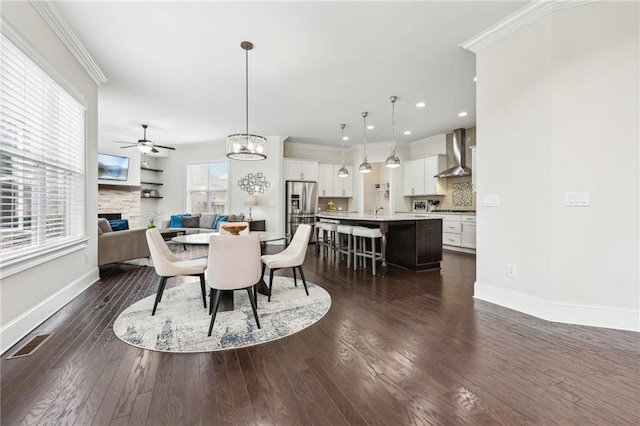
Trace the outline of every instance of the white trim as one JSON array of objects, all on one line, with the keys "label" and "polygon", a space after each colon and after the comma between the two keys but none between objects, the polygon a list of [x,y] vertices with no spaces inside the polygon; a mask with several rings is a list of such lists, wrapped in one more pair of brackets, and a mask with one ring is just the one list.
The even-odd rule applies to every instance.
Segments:
[{"label": "white trim", "polygon": [[475,53],[514,33],[520,29],[536,21],[550,13],[560,10],[592,3],[600,0],[545,0],[541,1],[535,1],[522,8],[466,41],[459,46],[474,53]]},{"label": "white trim", "polygon": [[37,0],[30,0],[31,4],[63,43],[70,52],[83,67],[95,82],[99,86],[107,82],[106,76],[74,33],[73,31],[55,7],[52,2]]},{"label": "white trim", "polygon": [[607,306],[572,304],[552,301],[476,281],[474,285],[474,298],[509,308],[527,314],[550,321],[564,323],[624,330],[640,332],[640,310]]},{"label": "white trim", "polygon": [[0,280],[10,276],[67,255],[84,249],[88,246],[87,242],[89,238],[82,238],[82,239],[57,246],[9,260],[3,260],[0,269]]},{"label": "white trim", "polygon": [[99,280],[99,269],[95,268],[68,285],[7,324],[0,329],[0,353],[4,353],[20,340],[81,293]]}]

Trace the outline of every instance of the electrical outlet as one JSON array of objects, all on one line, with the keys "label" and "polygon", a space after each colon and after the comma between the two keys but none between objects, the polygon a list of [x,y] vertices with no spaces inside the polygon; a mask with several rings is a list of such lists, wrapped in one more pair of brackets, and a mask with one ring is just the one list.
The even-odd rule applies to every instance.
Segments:
[{"label": "electrical outlet", "polygon": [[508,277],[515,278],[517,275],[517,269],[516,265],[512,264],[507,264],[507,271],[506,273]]}]

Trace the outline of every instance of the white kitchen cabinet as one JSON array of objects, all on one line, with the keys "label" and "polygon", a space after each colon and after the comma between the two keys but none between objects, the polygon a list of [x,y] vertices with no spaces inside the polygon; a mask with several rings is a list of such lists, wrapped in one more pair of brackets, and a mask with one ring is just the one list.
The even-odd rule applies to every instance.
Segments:
[{"label": "white kitchen cabinet", "polygon": [[334,164],[318,164],[318,197],[325,197],[334,196]]},{"label": "white kitchen cabinet", "polygon": [[461,246],[465,248],[476,249],[476,226],[475,222],[473,223],[462,222],[461,233]]},{"label": "white kitchen cabinet", "polygon": [[295,180],[318,181],[318,163],[310,161],[284,158],[284,176],[285,180]]},{"label": "white kitchen cabinet", "polygon": [[335,197],[353,197],[353,166],[349,165],[345,165],[345,166],[349,172],[349,176],[345,177],[338,177],[338,171],[341,167],[341,163],[340,165],[333,165],[333,193]]},{"label": "white kitchen cabinet", "polygon": [[418,195],[445,195],[445,190],[439,179],[433,176],[444,170],[446,163],[446,157],[442,154],[422,159],[409,161],[405,162],[404,167],[404,178],[403,195],[407,196]]},{"label": "white kitchen cabinet", "polygon": [[444,247],[454,251],[458,248],[476,250],[476,216],[472,214],[456,214],[442,213],[443,220],[442,231],[442,242]]},{"label": "white kitchen cabinet", "polygon": [[424,159],[419,159],[421,160],[405,161],[403,169],[403,195],[407,196],[418,195],[424,195]]},{"label": "white kitchen cabinet", "polygon": [[424,179],[425,183],[424,185],[425,195],[445,195],[446,191],[439,178],[433,177],[437,174],[444,170],[446,166],[446,155],[437,155],[435,156],[424,158]]}]

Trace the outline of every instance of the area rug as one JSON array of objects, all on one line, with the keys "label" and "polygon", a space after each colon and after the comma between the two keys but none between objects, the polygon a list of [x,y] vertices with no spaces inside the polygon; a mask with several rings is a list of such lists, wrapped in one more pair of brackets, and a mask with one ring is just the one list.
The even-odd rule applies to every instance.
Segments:
[{"label": "area rug", "polygon": [[166,352],[178,352],[183,353],[216,351],[241,348],[271,341],[296,333],[320,320],[328,311],[331,305],[330,295],[321,286],[307,282],[310,296],[307,296],[300,280],[296,288],[292,278],[284,277],[274,277],[272,302],[267,302],[267,296],[258,294],[258,313],[262,329],[257,328],[247,293],[243,290],[234,292],[234,311],[218,312],[212,335],[207,337],[210,317],[203,307],[199,282],[195,280],[166,290],[154,316],[151,315],[155,294],[135,303],[123,311],[116,320],[113,327],[115,334],[125,343],[145,349]]}]

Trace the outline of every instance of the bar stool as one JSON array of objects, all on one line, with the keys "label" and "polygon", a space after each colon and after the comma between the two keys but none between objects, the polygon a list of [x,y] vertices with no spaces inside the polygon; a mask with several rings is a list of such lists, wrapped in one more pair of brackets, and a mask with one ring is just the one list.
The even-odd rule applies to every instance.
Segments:
[{"label": "bar stool", "polygon": [[[376,261],[382,259],[381,246],[379,251],[376,250],[376,240],[382,238],[382,234],[379,228],[354,227],[353,231],[354,243],[354,269],[356,269],[358,261],[358,258],[362,258],[363,265],[366,269],[366,259],[372,259],[372,272],[375,277],[376,273]],[[366,239],[371,239],[371,250],[366,250]]]},{"label": "bar stool", "polygon": [[323,242],[323,237],[324,235],[323,230],[324,224],[328,223],[320,219],[320,221],[315,222],[315,231],[316,251],[317,255],[320,251],[320,248],[324,241]]},{"label": "bar stool", "polygon": [[323,235],[321,244],[323,249],[323,257],[326,258],[329,252],[329,250],[335,259],[336,243],[336,234],[338,223],[326,222],[322,222],[322,226],[321,228]]},{"label": "bar stool", "polygon": [[[336,249],[338,257],[338,260],[340,260],[342,254],[346,255],[347,261],[347,268],[350,268],[351,264],[351,258],[354,252],[352,244],[353,238],[352,236],[353,232],[354,226],[346,225],[337,225],[337,245]],[[343,239],[346,236],[347,242],[347,246],[346,248],[342,245]]]}]

